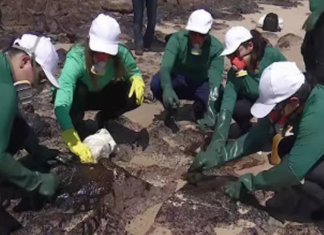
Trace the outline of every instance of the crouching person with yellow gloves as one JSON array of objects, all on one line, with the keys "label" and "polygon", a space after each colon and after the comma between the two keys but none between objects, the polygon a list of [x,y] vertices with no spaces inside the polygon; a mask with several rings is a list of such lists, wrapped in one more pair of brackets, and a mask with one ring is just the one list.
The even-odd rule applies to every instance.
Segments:
[{"label": "crouching person with yellow gloves", "polygon": [[58,179],[53,173],[43,173],[36,171],[32,171],[14,159],[12,155],[16,154],[21,149],[25,149],[31,156],[36,165],[48,158],[49,151],[42,151],[35,138],[31,129],[21,114],[19,106],[24,103],[30,103],[34,92],[33,88],[40,88],[43,80],[48,79],[54,87],[58,87],[58,84],[53,74],[54,74],[58,64],[58,56],[54,47],[49,38],[45,37],[40,37],[30,34],[24,34],[13,43],[4,53],[0,53],[0,92],[3,96],[0,101],[0,181],[7,181],[29,192],[35,192],[44,196],[53,196],[58,186]]},{"label": "crouching person with yellow gloves", "polygon": [[95,161],[88,146],[82,143],[77,131],[80,127],[83,121],[84,112],[88,110],[101,110],[97,116],[99,127],[103,127],[106,120],[117,117],[125,112],[129,111],[136,108],[143,103],[145,85],[134,58],[129,50],[119,42],[120,28],[116,20],[107,15],[99,14],[92,22],[89,33],[89,38],[87,42],[83,44],[77,44],[72,47],[68,53],[59,79],[60,89],[57,90],[55,96],[55,113],[62,130],[62,136],[70,151],[79,157],[82,163],[94,163]]},{"label": "crouching person with yellow gloves", "polygon": [[[267,190],[276,191],[282,188],[292,186],[296,186],[303,190],[305,184],[309,182],[317,184],[324,189],[323,172],[323,166],[324,146],[322,142],[324,135],[324,127],[322,122],[324,115],[323,104],[324,106],[324,85],[318,84],[312,87],[301,72],[293,62],[276,62],[265,69],[261,77],[259,85],[259,97],[252,107],[251,112],[254,116],[260,119],[260,122],[246,134],[241,137],[234,142],[227,145],[222,149],[209,156],[209,166],[218,167],[228,162],[259,151],[267,140],[272,137],[271,130],[279,120],[285,120],[284,130],[286,126],[292,126],[293,138],[289,137],[284,138],[278,146],[278,150],[281,160],[279,164],[266,171],[261,172],[255,176],[249,173],[239,177],[238,181],[227,184],[225,190],[226,194],[235,199],[239,199],[247,193],[251,193],[256,190]],[[305,188],[304,193],[310,194],[310,192]],[[274,111],[278,115],[273,115]]]}]

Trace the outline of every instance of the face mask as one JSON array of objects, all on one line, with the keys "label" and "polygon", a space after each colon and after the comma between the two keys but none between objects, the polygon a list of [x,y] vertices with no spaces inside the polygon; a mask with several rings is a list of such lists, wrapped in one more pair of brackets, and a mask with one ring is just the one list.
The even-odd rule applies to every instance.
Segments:
[{"label": "face mask", "polygon": [[191,54],[197,56],[201,55],[202,52],[201,47],[199,44],[194,44],[191,50]]},{"label": "face mask", "polygon": [[106,66],[107,62],[104,62],[102,61],[97,63],[93,65],[92,64],[91,71],[92,73],[99,76],[103,76],[106,72]]},{"label": "face mask", "polygon": [[33,90],[31,85],[29,81],[25,80],[20,81],[16,82],[15,81],[14,85],[16,89],[18,97],[19,100],[22,105],[30,104],[32,102],[33,94]]},{"label": "face mask", "polygon": [[94,59],[94,64],[91,68],[91,72],[96,75],[101,76],[105,74],[106,72],[106,68],[107,62],[109,58],[109,55],[105,53],[95,52],[94,54],[93,61]]},{"label": "face mask", "polygon": [[235,57],[231,58],[232,69],[233,68],[237,71],[236,76],[239,77],[245,76],[247,75],[247,71],[245,70],[247,66],[247,64],[245,60],[239,57]]},{"label": "face mask", "polygon": [[191,32],[193,31],[189,32],[190,40],[191,46],[192,44],[191,54],[195,56],[200,56],[202,53],[202,47],[206,39],[208,34],[202,34],[195,32]]},{"label": "face mask", "polygon": [[286,117],[281,114],[281,110],[274,110],[269,113],[269,119],[270,119],[272,123],[279,124],[277,125],[282,126],[286,123],[287,119]]}]

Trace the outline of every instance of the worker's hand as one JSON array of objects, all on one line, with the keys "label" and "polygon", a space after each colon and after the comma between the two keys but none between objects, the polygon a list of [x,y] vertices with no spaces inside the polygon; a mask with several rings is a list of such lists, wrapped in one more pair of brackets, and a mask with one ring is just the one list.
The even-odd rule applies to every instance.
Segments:
[{"label": "worker's hand", "polygon": [[216,118],[215,118],[207,113],[206,113],[203,118],[202,118],[198,120],[197,121],[198,128],[202,130],[203,131],[207,131],[205,130],[211,129],[215,126],[216,120]]},{"label": "worker's hand", "polygon": [[205,170],[208,170],[215,167],[220,165],[222,162],[224,151],[223,152],[224,146],[221,144],[212,144],[206,149],[208,150],[199,152],[193,162],[188,171],[191,173],[196,172],[201,172]]},{"label": "worker's hand", "polygon": [[254,182],[255,178],[251,173],[247,173],[247,174],[241,176],[238,180],[234,182],[230,182],[226,184],[225,189],[225,194],[226,194],[233,199],[238,200],[240,199],[249,193],[252,193],[255,189]]},{"label": "worker's hand", "polygon": [[240,180],[233,182],[229,182],[225,187],[225,194],[226,194],[233,199],[238,200],[246,193],[246,190],[243,189],[245,189],[244,186]]},{"label": "worker's hand", "polygon": [[129,98],[133,96],[133,95],[135,92],[136,100],[137,105],[141,105],[143,103],[144,99],[144,97],[145,85],[143,80],[142,77],[138,76],[135,75],[130,78],[131,83],[132,83],[129,94]]},{"label": "worker's hand", "polygon": [[178,97],[173,88],[168,86],[169,87],[165,87],[163,91],[163,103],[166,109],[170,110],[179,106],[179,102],[180,104]]},{"label": "worker's hand", "polygon": [[65,131],[62,134],[63,139],[66,144],[71,152],[78,156],[80,159],[81,163],[96,163],[96,161],[93,157],[91,151],[89,147],[81,142],[80,138],[75,129],[69,129]]},{"label": "worker's hand", "polygon": [[38,192],[42,195],[51,197],[52,196],[54,195],[59,185],[59,179],[54,174],[50,173],[38,173],[37,171],[36,175],[37,173],[40,183],[40,184],[38,188]]}]

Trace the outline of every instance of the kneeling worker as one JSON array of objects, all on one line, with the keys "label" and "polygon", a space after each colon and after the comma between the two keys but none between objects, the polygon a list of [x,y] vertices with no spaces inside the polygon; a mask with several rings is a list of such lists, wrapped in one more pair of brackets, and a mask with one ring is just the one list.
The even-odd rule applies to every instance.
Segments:
[{"label": "kneeling worker", "polygon": [[39,37],[29,34],[25,34],[20,38],[15,40],[12,46],[5,52],[0,54],[0,69],[1,73],[0,86],[0,92],[4,98],[0,99],[0,176],[2,180],[8,181],[29,192],[33,191],[45,196],[53,196],[58,186],[58,181],[57,177],[50,173],[42,173],[30,170],[14,159],[12,155],[19,150],[24,148],[34,156],[35,154],[45,158],[47,157],[45,153],[35,152],[35,142],[28,140],[32,134],[31,129],[21,115],[19,109],[19,102],[30,102],[33,92],[32,88],[38,88],[44,78],[47,78],[53,86],[58,87],[54,74],[58,64],[58,56],[54,47],[48,37]]}]

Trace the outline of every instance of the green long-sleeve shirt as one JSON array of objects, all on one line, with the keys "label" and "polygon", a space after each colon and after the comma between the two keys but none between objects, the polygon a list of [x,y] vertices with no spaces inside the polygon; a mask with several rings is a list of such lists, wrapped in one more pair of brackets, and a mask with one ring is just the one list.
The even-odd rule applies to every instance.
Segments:
[{"label": "green long-sleeve shirt", "polygon": [[4,96],[0,100],[0,154],[0,158],[4,155],[10,155],[7,150],[9,143],[12,130],[13,124],[15,117],[19,115],[18,108],[18,101],[16,91],[14,86],[12,76],[10,65],[4,53],[0,53],[0,93]]},{"label": "green long-sleeve shirt", "polygon": [[[181,31],[173,34],[170,38],[166,46],[162,60],[160,70],[161,79],[162,83],[166,81],[171,81],[171,73],[180,74],[197,81],[201,81],[208,80],[210,89],[218,88],[220,86],[224,64],[224,57],[219,56],[223,50],[223,45],[216,38],[211,35],[205,41],[202,48],[202,54],[199,56],[191,55],[191,49],[192,47],[189,38],[189,31]],[[163,83],[161,87],[165,87]]]},{"label": "green long-sleeve shirt", "polygon": [[262,73],[264,69],[273,63],[281,61],[286,61],[286,59],[282,53],[277,48],[267,47],[265,51],[264,55],[259,64],[257,73],[253,74],[249,73],[243,77],[236,77],[235,72],[232,68],[228,73],[227,83],[225,88],[222,102],[221,106],[221,110],[227,110],[233,112],[238,97],[247,99],[253,103],[257,100],[259,92],[258,90],[259,82]]},{"label": "green long-sleeve shirt", "polygon": [[[297,120],[293,120],[293,131],[296,136],[296,140],[290,152],[287,157],[288,161],[288,167],[291,172],[287,175],[287,179],[290,175],[294,175],[300,182],[305,176],[319,161],[323,160],[324,152],[324,146],[323,142],[324,138],[324,127],[323,123],[324,113],[324,85],[316,85],[313,89],[305,104],[302,115],[297,118]],[[270,123],[269,119],[266,118],[248,133],[238,139],[233,143],[226,146],[226,152],[230,160],[236,159],[260,150],[261,146],[268,138]],[[275,178],[280,177],[283,182],[286,175],[272,175],[268,173],[266,178]],[[278,168],[282,167],[281,164],[273,168]],[[264,185],[265,189],[270,185]],[[275,169],[270,172],[276,172]],[[238,151],[233,151],[235,149]]]},{"label": "green long-sleeve shirt", "polygon": [[258,87],[261,76],[265,68],[275,62],[287,60],[277,48],[267,47],[262,58],[259,63],[257,72],[254,74],[249,73],[243,77],[236,77],[236,73],[232,68],[228,73],[227,83],[224,92],[221,105],[220,112],[214,132],[212,142],[219,141],[219,137],[223,141],[227,141],[232,116],[237,99],[240,98],[240,99],[244,98],[248,100],[253,103],[257,100],[259,93]]},{"label": "green long-sleeve shirt", "polygon": [[[96,81],[96,86],[92,81],[89,73],[86,68],[85,49],[84,45],[78,44],[71,48],[67,55],[59,80],[58,80],[60,87],[57,91],[55,99],[55,113],[60,126],[63,131],[74,127],[69,113],[72,105],[74,92],[77,82],[81,82],[86,85],[90,92],[98,92],[104,88],[109,82],[115,79],[115,75],[116,73],[113,59],[109,60],[106,66],[106,72],[104,75],[95,77]],[[141,76],[141,72],[137,66],[134,58],[129,50],[123,45],[119,44],[117,55],[122,65],[125,72],[124,77],[125,80],[129,80],[133,76]]]}]

